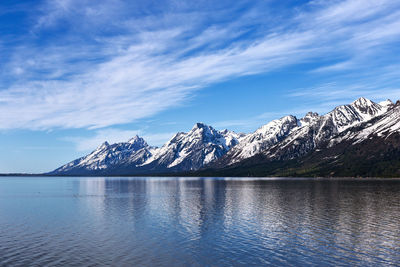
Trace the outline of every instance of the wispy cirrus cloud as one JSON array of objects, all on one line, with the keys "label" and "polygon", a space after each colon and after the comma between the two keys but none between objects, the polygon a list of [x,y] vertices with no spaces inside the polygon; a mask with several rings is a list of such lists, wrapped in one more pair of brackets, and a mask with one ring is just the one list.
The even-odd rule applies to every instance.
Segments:
[{"label": "wispy cirrus cloud", "polygon": [[[320,104],[316,108],[320,110],[326,111],[333,108],[336,105],[349,103],[362,96],[378,102],[383,100],[390,99],[393,101],[398,101],[400,94],[400,86],[394,86],[393,87],[387,86],[379,87],[382,85],[366,80],[368,81],[361,81],[350,84],[339,82],[335,82],[317,85],[318,86],[307,88],[301,88],[294,90],[287,95],[290,97],[297,98],[301,97],[306,98],[310,101],[320,100]],[[377,90],[377,88],[381,88],[383,90]],[[384,94],[381,92],[384,91]]]},{"label": "wispy cirrus cloud", "polygon": [[[183,2],[179,4],[162,3],[160,9],[148,11],[149,6],[142,2],[132,3],[116,0],[101,1],[95,4],[91,1],[60,0],[46,2],[37,8],[42,12],[40,16],[31,15],[34,22],[29,32],[28,41],[21,42],[14,48],[10,49],[11,56],[2,66],[3,87],[0,91],[0,129],[100,128],[130,122],[154,115],[169,108],[180,105],[192,97],[195,92],[211,84],[241,76],[268,72],[296,64],[325,60],[345,62],[326,66],[318,66],[319,71],[326,71],[361,68],[365,66],[379,67],[387,63],[382,60],[371,62],[371,58],[384,54],[385,45],[400,41],[400,4],[393,1],[361,1],[357,0],[339,1],[314,1],[309,4],[300,6],[294,11],[289,10],[287,19],[274,17],[268,5],[257,6],[246,2],[234,5],[222,4],[210,14],[210,3],[194,10]],[[350,89],[352,92],[363,93],[374,88]],[[230,14],[222,19],[217,18],[219,13]],[[43,33],[54,31],[50,38]],[[237,13],[245,5],[246,11]],[[274,19],[280,23],[270,23]]]}]

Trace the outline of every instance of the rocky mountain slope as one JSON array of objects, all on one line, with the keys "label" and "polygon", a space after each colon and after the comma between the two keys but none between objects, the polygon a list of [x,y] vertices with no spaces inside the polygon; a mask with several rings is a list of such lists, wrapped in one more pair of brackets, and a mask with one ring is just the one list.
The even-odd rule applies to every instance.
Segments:
[{"label": "rocky mountain slope", "polygon": [[217,159],[226,153],[231,147],[235,146],[244,135],[235,133],[227,130],[219,131],[202,123],[196,123],[192,129],[187,133],[180,132],[174,135],[166,144],[159,148],[151,147],[141,138],[137,136],[127,142],[110,145],[106,142],[88,155],[73,161],[53,171],[49,174],[64,175],[104,175],[108,174],[115,175],[136,174],[161,173],[196,170]]},{"label": "rocky mountain slope", "polygon": [[196,123],[189,133],[178,133],[162,147],[154,151],[152,157],[148,159],[144,162],[143,166],[148,166],[152,170],[160,170],[160,169],[176,171],[181,171],[196,170],[217,159],[228,152],[230,148],[234,147],[244,135],[239,134],[226,130],[222,131],[218,131],[213,128],[202,123]]},{"label": "rocky mountain slope", "polygon": [[[378,158],[381,163],[400,160],[398,136],[400,135],[400,103],[393,104],[390,100],[377,103],[365,98],[360,98],[350,104],[339,106],[324,115],[310,112],[300,119],[290,115],[267,123],[252,133],[245,135],[226,130],[220,131],[199,122],[187,133],[177,133],[161,148],[151,147],[141,138],[137,136],[127,142],[110,145],[106,142],[88,155],[67,164],[50,173],[57,175],[143,175],[177,173],[191,175],[227,175],[231,176],[254,175],[345,175],[354,176],[363,174],[382,176],[383,170],[375,172],[370,170],[370,166],[376,166]],[[392,162],[389,169],[391,173],[396,173],[396,164]],[[362,164],[356,166],[356,162]]]},{"label": "rocky mountain slope", "polygon": [[328,141],[332,138],[350,127],[369,120],[386,112],[393,104],[390,100],[386,101],[381,104],[375,103],[365,98],[361,98],[348,105],[339,106],[325,115],[321,116],[316,113],[310,112],[299,120],[293,116],[287,116],[264,125],[253,133],[247,135],[242,141],[219,160],[212,163],[212,167],[223,167],[231,165],[258,154],[262,153],[273,159],[285,160],[295,158],[306,154],[315,149],[321,144]]},{"label": "rocky mountain slope", "polygon": [[368,121],[388,111],[393,105],[387,104],[381,105],[364,98],[361,98],[348,105],[339,106],[330,112],[322,116],[315,114],[308,113],[304,118],[300,119],[300,123],[298,127],[292,130],[290,135],[278,144],[263,152],[269,159],[286,160],[296,158],[304,155],[316,149],[347,129],[360,123]]},{"label": "rocky mountain slope", "polygon": [[107,173],[107,170],[116,170],[120,168],[125,168],[138,167],[146,161],[150,157],[155,148],[150,147],[143,138],[136,136],[127,142],[118,143],[110,145],[108,142],[105,142],[88,155],[75,160],[65,165],[64,165],[49,174],[56,174],[81,175],[85,175]]},{"label": "rocky mountain slope", "polygon": [[267,124],[262,126],[253,133],[249,134],[243,138],[239,144],[234,147],[219,160],[214,163],[220,166],[224,166],[233,164],[239,162],[244,159],[251,157],[263,151],[267,150],[272,146],[282,141],[290,134],[292,130],[298,127],[298,123],[296,117],[290,115],[277,120],[274,120]]},{"label": "rocky mountain slope", "polygon": [[216,165],[203,171],[198,175],[251,176],[336,176],[345,177],[350,176],[387,177],[400,177],[400,101],[395,104],[386,101],[387,105],[380,104],[380,108],[375,110],[371,117],[365,115],[370,109],[359,109],[364,115],[364,119],[355,124],[352,120],[347,120],[350,125],[335,123],[335,113],[344,108],[340,107],[309,124],[296,128],[285,140],[254,156],[243,160],[237,163],[220,167]]}]

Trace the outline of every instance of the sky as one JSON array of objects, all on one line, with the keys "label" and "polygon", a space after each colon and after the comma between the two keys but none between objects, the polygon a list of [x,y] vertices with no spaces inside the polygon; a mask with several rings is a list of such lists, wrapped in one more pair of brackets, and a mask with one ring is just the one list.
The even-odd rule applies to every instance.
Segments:
[{"label": "sky", "polygon": [[244,1],[124,0],[31,0],[27,1],[1,0],[0,5],[0,173],[23,172],[34,173],[50,171],[72,160],[88,153],[105,141],[112,143],[126,141],[138,133],[151,145],[160,146],[177,132],[188,132],[196,122],[202,122],[221,130],[226,128],[239,132],[249,133],[272,120],[290,114],[301,117],[309,111],[326,113],[338,105],[349,103],[362,96],[377,102],[388,99],[396,100],[400,99],[400,1],[386,0],[318,0],[308,1],[254,0]]}]

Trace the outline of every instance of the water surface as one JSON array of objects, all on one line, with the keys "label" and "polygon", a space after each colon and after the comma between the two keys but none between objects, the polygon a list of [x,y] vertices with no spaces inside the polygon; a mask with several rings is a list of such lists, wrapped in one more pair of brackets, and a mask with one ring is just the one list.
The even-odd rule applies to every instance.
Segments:
[{"label": "water surface", "polygon": [[87,178],[7,177],[0,179],[0,265],[25,266],[30,265],[49,266],[58,265],[79,266],[102,265],[129,266],[279,266],[400,266],[400,180],[359,180],[337,179],[332,180],[294,179],[151,178]]}]

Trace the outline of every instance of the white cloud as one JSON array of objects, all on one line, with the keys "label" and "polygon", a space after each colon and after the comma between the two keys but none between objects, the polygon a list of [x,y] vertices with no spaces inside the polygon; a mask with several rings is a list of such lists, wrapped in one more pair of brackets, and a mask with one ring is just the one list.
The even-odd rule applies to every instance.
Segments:
[{"label": "white cloud", "polygon": [[332,83],[324,84],[310,88],[302,88],[295,90],[288,95],[291,97],[301,97],[306,98],[310,101],[319,100],[319,107],[333,107],[339,104],[346,104],[360,97],[365,97],[377,102],[389,99],[393,101],[398,101],[400,94],[400,87],[386,87],[381,89],[386,93],[383,94],[381,90],[377,90],[377,85],[372,83],[365,82],[350,84]]},{"label": "white cloud", "polygon": [[341,62],[326,66],[321,67],[313,70],[313,72],[323,72],[340,71],[347,70],[352,68],[354,64],[353,62],[349,61],[344,61],[346,62]]},{"label": "white cloud", "polygon": [[[198,22],[207,18],[207,14],[197,12],[194,20],[193,13],[180,11],[166,14],[159,19],[166,24],[145,17],[133,20],[123,12],[124,4],[120,1],[102,1],[98,9],[89,1],[60,0],[49,2],[45,9],[49,12],[39,18],[33,30],[37,34],[54,26],[61,20],[73,25],[72,29],[81,33],[78,39],[73,32],[67,32],[64,45],[56,42],[38,48],[29,44],[17,48],[9,64],[12,70],[24,66],[23,78],[19,78],[11,85],[0,91],[0,129],[24,128],[31,129],[73,128],[98,128],[127,123],[156,114],[164,110],[181,104],[192,96],[193,92],[205,86],[235,77],[266,72],[294,64],[326,58],[335,58],[339,55],[344,57],[346,63],[320,68],[328,72],[343,67],[354,68],[367,62],[371,65],[370,58],[381,51],[375,48],[400,39],[400,18],[396,9],[399,5],[390,1],[322,1],[310,11],[302,11],[300,15],[285,22],[287,24],[269,28],[266,32],[247,39],[234,39],[240,36],[240,23],[233,21],[227,23],[205,26]],[[103,35],[96,33],[97,29],[103,27],[111,17],[110,27],[121,29],[119,34]],[[179,25],[170,18],[177,16],[184,22]],[[87,33],[96,45],[83,40]],[[255,16],[264,17],[263,12],[259,11]],[[96,32],[88,31],[93,26]],[[29,58],[29,64],[22,64]],[[354,93],[358,89],[349,89]],[[81,145],[79,149],[88,149]]]}]

